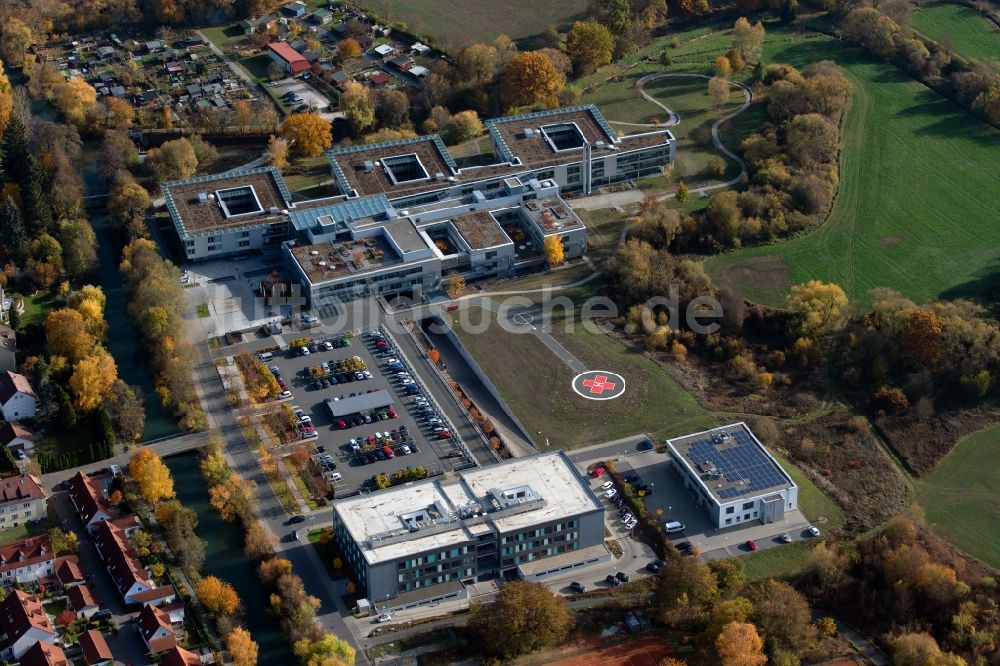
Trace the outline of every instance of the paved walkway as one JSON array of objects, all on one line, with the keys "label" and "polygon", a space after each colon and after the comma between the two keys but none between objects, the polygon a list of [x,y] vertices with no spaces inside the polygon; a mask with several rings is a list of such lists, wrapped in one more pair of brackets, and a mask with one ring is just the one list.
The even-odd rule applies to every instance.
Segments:
[{"label": "paved walkway", "polygon": [[[712,141],[716,149],[741,166],[741,171],[737,176],[724,182],[689,187],[689,193],[703,195],[708,192],[733,186],[741,182],[747,173],[745,161],[722,143],[720,135],[720,126],[748,109],[753,100],[753,93],[749,87],[739,82],[729,81],[745,95],[745,101],[741,106],[715,121],[711,128]],[[611,121],[615,124],[621,124],[652,129],[675,126],[682,122],[681,116],[651,95],[645,92],[645,85],[653,81],[666,78],[698,78],[708,80],[713,78],[707,75],[690,73],[655,73],[638,78],[636,84],[640,97],[665,111],[669,116],[667,121],[659,124],[645,123],[623,123]],[[628,191],[597,194],[572,200],[572,207],[590,210],[619,207],[641,202],[645,196],[640,190],[628,190]],[[667,199],[675,196],[677,192],[673,191],[659,196],[659,200]]]}]

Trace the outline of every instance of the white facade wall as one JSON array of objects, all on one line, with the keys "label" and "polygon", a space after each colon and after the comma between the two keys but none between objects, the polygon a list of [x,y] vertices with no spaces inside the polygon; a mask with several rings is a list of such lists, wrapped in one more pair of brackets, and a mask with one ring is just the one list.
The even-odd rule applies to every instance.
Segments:
[{"label": "white facade wall", "polygon": [[36,412],[36,397],[18,391],[1,408],[4,420],[11,422],[22,420],[34,417]]}]

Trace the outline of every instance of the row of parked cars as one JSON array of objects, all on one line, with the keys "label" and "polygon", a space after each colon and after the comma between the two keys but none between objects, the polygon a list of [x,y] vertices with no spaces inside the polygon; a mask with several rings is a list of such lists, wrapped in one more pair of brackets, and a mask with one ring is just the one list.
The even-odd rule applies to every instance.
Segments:
[{"label": "row of parked cars", "polygon": [[377,432],[365,438],[357,438],[351,439],[347,446],[354,452],[358,461],[362,464],[368,464],[393,458],[397,455],[409,455],[419,451],[416,443],[405,426],[385,432]]},{"label": "row of parked cars", "polygon": [[451,429],[445,420],[430,403],[405,362],[396,356],[394,348],[380,331],[376,330],[368,334],[373,353],[385,359],[384,372],[395,385],[400,394],[410,396],[413,400],[410,407],[415,418],[428,435],[440,440],[452,439]]},{"label": "row of parked cars", "polygon": [[638,520],[632,513],[624,499],[624,495],[619,495],[617,489],[614,488],[614,481],[608,480],[603,483],[601,487],[605,492],[604,494],[607,499],[618,507],[619,511],[619,517],[624,527],[629,530],[633,529],[638,524]]}]

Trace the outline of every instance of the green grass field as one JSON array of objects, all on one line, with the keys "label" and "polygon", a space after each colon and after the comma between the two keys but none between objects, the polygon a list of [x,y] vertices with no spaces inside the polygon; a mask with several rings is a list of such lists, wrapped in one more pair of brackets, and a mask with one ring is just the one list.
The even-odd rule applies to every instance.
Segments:
[{"label": "green grass field", "polygon": [[586,0],[563,0],[559,2],[541,2],[530,0],[514,0],[500,4],[491,0],[465,0],[458,2],[447,0],[359,0],[356,4],[383,17],[387,14],[389,22],[402,22],[413,34],[429,36],[439,47],[451,51],[476,42],[490,42],[499,34],[504,33],[524,47],[537,46],[534,39],[552,23],[564,31],[575,20],[582,20],[587,6]]},{"label": "green grass field", "polygon": [[[649,432],[660,438],[692,431],[715,422],[713,415],[701,408],[691,396],[656,364],[604,334],[586,331],[579,325],[572,334],[553,330],[553,335],[588,367],[620,373],[626,379],[627,387],[624,397],[606,402],[595,402],[577,396],[571,389],[571,380],[575,373],[561,361],[534,335],[510,333],[499,326],[493,314],[490,326],[480,333],[465,332],[456,326],[459,337],[500,391],[509,406],[542,448],[548,438],[550,448],[574,448],[616,439],[641,432]],[[470,308],[467,319],[474,324],[490,313],[479,308]]]},{"label": "green grass field", "polygon": [[969,554],[994,567],[1000,567],[1000,471],[995,462],[1000,458],[1000,426],[993,426],[970,436],[958,444],[951,454],[917,484],[917,499],[925,509],[927,521],[941,535]]},{"label": "green grass field", "polygon": [[789,285],[816,278],[841,284],[854,302],[867,302],[871,288],[890,287],[919,302],[928,298],[976,295],[998,279],[996,249],[1000,243],[1000,227],[995,223],[1000,194],[1000,131],[980,122],[940,96],[890,66],[873,61],[849,45],[822,37],[798,43],[769,43],[764,51],[767,62],[789,62],[798,66],[829,58],[844,66],[855,87],[854,102],[845,119],[840,190],[829,219],[818,231],[792,240],[715,257],[705,263],[716,283],[729,285],[755,301],[780,306]]},{"label": "green grass field", "polygon": [[958,55],[966,59],[975,59],[997,66],[1000,62],[1000,32],[991,21],[971,8],[957,4],[944,3],[931,5],[917,9],[912,16],[913,25],[920,32],[934,41],[948,45]]}]

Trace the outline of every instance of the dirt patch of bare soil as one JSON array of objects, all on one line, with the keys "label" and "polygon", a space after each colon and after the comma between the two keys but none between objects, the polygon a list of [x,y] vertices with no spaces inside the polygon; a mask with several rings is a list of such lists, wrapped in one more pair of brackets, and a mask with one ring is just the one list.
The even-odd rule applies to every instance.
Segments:
[{"label": "dirt patch of bare soil", "polygon": [[933,416],[921,422],[910,413],[901,415],[876,418],[875,424],[886,442],[914,474],[923,475],[932,470],[942,458],[948,454],[961,439],[1000,420],[1000,408],[994,407],[989,409],[965,410]]},{"label": "dirt patch of bare soil", "polygon": [[861,532],[876,526],[903,510],[909,503],[910,491],[900,471],[878,442],[864,418],[853,416],[846,407],[836,406],[829,411],[810,419],[783,422],[767,418],[748,419],[757,437],[784,452],[823,492],[831,496],[845,512],[845,529],[850,532]]}]

